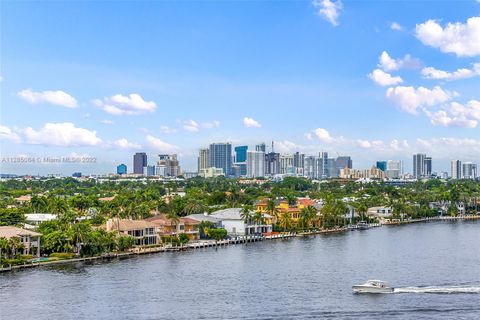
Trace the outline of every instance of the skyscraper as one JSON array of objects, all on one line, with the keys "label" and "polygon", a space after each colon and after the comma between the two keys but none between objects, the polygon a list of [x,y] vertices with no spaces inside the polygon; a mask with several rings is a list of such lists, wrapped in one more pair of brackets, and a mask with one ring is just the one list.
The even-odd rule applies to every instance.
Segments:
[{"label": "skyscraper", "polygon": [[462,164],[460,160],[452,160],[451,163],[451,178],[454,179],[461,179],[462,175]]},{"label": "skyscraper", "polygon": [[414,154],[413,157],[413,175],[415,179],[427,178],[431,176],[432,172],[432,159],[431,157],[427,157],[426,154]]},{"label": "skyscraper", "polygon": [[123,174],[127,174],[127,166],[125,164],[121,164],[117,166],[117,174],[121,175]]},{"label": "skyscraper", "polygon": [[304,162],[304,176],[311,179],[317,179],[319,175],[318,172],[318,162],[319,158],[315,156],[306,156]]},{"label": "skyscraper", "polygon": [[376,168],[377,168],[385,172],[387,171],[387,161],[377,161],[376,164]]},{"label": "skyscraper", "polygon": [[352,169],[353,165],[353,164],[352,160],[350,156],[340,156],[336,158],[335,163],[335,176],[339,176],[340,170],[343,169],[347,168]]},{"label": "skyscraper", "polygon": [[211,167],[220,168],[224,170],[225,176],[231,176],[232,158],[232,148],[230,143],[214,143],[210,144],[209,151],[209,162]]},{"label": "skyscraper", "polygon": [[136,153],[133,158],[133,165],[134,169],[133,173],[136,174],[143,174],[144,172],[144,167],[148,166],[147,165],[147,157],[146,153]]},{"label": "skyscraper", "polygon": [[259,143],[261,144],[257,144],[255,147],[255,151],[260,151],[266,153],[266,147],[265,143]]},{"label": "skyscraper", "polygon": [[167,177],[176,177],[180,175],[181,171],[181,170],[178,159],[176,154],[169,155],[167,154],[162,154],[158,155],[159,159],[157,162],[156,170],[155,171],[155,175],[157,175]]},{"label": "skyscraper", "polygon": [[265,153],[262,151],[248,151],[247,154],[247,159],[246,163],[247,171],[247,177],[251,178],[264,177],[265,175]]},{"label": "skyscraper", "polygon": [[464,162],[462,165],[462,169],[463,179],[476,179],[477,175],[477,166],[471,162]]},{"label": "skyscraper", "polygon": [[269,175],[273,175],[281,173],[280,172],[280,153],[271,152],[265,155],[265,174]]},{"label": "skyscraper", "polygon": [[303,175],[304,173],[305,158],[305,154],[297,152],[294,154],[293,165],[295,170],[295,174]]},{"label": "skyscraper", "polygon": [[[247,154],[248,146],[238,146],[234,148],[235,152],[235,162],[237,163],[241,163],[246,162],[247,158]],[[260,150],[255,150],[258,151]]]},{"label": "skyscraper", "polygon": [[200,173],[202,169],[206,169],[210,167],[209,150],[210,149],[204,148],[206,149],[201,149],[199,150],[198,163],[198,173]]},{"label": "skyscraper", "polygon": [[403,173],[403,163],[402,161],[388,160],[387,163],[386,171],[385,172],[385,176],[390,179],[396,179],[400,178]]},{"label": "skyscraper", "polygon": [[284,154],[286,155],[280,155],[280,173],[283,174],[293,174],[294,172],[294,165],[293,167],[294,160],[294,156],[289,154]]}]

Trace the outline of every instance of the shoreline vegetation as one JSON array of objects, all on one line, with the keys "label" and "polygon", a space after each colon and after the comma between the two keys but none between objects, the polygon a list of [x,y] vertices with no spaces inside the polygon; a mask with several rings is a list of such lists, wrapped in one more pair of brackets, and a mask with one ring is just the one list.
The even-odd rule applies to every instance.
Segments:
[{"label": "shoreline vegetation", "polygon": [[[121,260],[142,255],[148,255],[169,252],[175,252],[208,248],[213,248],[224,247],[230,245],[246,245],[249,243],[268,240],[285,240],[300,237],[310,237],[318,235],[323,235],[339,233],[344,233],[353,230],[346,227],[340,227],[331,229],[294,233],[274,233],[269,235],[263,236],[242,237],[235,239],[228,239],[217,241],[201,241],[178,246],[155,246],[137,247],[124,252],[112,252],[90,257],[70,257],[62,259],[49,261],[41,261],[26,263],[18,265],[0,267],[0,273],[11,271],[18,271],[38,267],[42,267],[66,264],[100,261],[104,261]],[[395,226],[425,222],[453,221],[466,220],[480,220],[480,214],[473,216],[441,217],[424,218],[411,220],[399,221],[386,221],[379,224],[374,224],[368,228],[384,226]]]},{"label": "shoreline vegetation", "polygon": [[[148,253],[187,250],[203,247],[226,245],[265,240],[312,236],[384,225],[401,225],[418,222],[480,219],[480,180],[448,180],[433,179],[396,185],[381,181],[362,183],[345,180],[312,181],[304,178],[286,177],[281,181],[216,178],[210,179],[196,178],[172,181],[130,181],[63,178],[13,179],[0,181],[0,267],[11,270],[29,267],[84,261],[113,259]],[[229,226],[223,219],[230,219],[236,209],[235,223],[241,223],[241,228]],[[127,228],[131,224],[144,226],[140,235]],[[31,222],[31,215],[49,219]]]}]

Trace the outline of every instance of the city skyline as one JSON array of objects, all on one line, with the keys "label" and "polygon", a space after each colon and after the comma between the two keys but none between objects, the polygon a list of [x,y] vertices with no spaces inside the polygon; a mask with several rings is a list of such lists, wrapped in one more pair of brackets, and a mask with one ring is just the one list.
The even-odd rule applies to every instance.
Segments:
[{"label": "city skyline", "polygon": [[[369,168],[378,161],[401,160],[411,173],[411,154],[427,154],[434,159],[433,171],[450,172],[452,159],[477,163],[480,156],[480,97],[478,92],[480,69],[480,3],[472,0],[463,2],[415,3],[393,2],[370,5],[354,2],[315,1],[271,2],[119,3],[113,8],[106,3],[58,3],[4,2],[1,13],[2,34],[0,142],[2,157],[91,157],[97,160],[91,163],[0,163],[1,173],[36,174],[83,172],[87,174],[114,172],[117,165],[124,162],[131,169],[131,154],[141,151],[151,155],[176,153],[185,171],[196,171],[198,149],[214,142],[230,142],[233,147],[274,141],[278,153],[314,155],[324,151],[332,155],[349,155],[355,160],[355,168]],[[139,16],[127,27],[123,23],[132,16]]]}]

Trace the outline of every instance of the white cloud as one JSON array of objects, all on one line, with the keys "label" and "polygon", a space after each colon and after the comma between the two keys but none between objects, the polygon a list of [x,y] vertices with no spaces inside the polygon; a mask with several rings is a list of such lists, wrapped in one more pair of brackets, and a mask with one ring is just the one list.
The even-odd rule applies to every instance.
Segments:
[{"label": "white cloud", "polygon": [[214,128],[218,128],[220,126],[220,122],[215,120],[216,121],[209,122],[205,122],[201,124],[202,127],[208,129]]},{"label": "white cloud", "polygon": [[171,128],[168,126],[160,126],[160,130],[162,133],[169,134],[173,134],[177,132],[177,130],[173,128]]},{"label": "white cloud", "polygon": [[8,127],[1,125],[0,126],[0,140],[8,140],[14,142],[20,142],[20,138],[18,134],[14,132]]},{"label": "white cloud", "polygon": [[454,53],[460,57],[466,56],[470,57],[480,55],[480,17],[470,17],[465,24],[459,23],[449,23],[443,28],[436,20],[429,20],[421,24],[416,25],[416,37],[424,44],[435,48],[439,48],[442,52],[449,53]]},{"label": "white cloud", "polygon": [[409,113],[416,114],[418,107],[431,106],[446,102],[451,99],[453,94],[445,91],[437,85],[432,90],[424,87],[415,88],[411,86],[396,86],[388,89],[385,96],[400,108],[400,109]]},{"label": "white cloud", "polygon": [[156,137],[147,134],[146,139],[147,143],[153,148],[155,148],[157,152],[173,153],[177,152],[179,149],[177,146],[167,143]]},{"label": "white cloud", "polygon": [[141,147],[141,145],[136,143],[129,142],[127,139],[123,138],[117,140],[112,144],[117,147],[123,149],[140,149]]},{"label": "white cloud", "polygon": [[390,149],[397,152],[399,151],[403,151],[407,149],[408,149],[409,145],[407,141],[408,140],[401,140],[393,139],[390,143],[389,145]]},{"label": "white cloud", "polygon": [[102,125],[103,124],[110,125],[114,124],[114,121],[110,120],[101,120]]},{"label": "white cloud", "polygon": [[453,127],[451,126],[470,128],[476,128],[480,120],[480,101],[474,100],[470,100],[467,104],[463,105],[456,102],[452,102],[449,107],[438,111],[434,113],[425,112],[429,116],[430,120],[433,125],[440,125],[448,127]]},{"label": "white cloud", "polygon": [[380,69],[375,69],[372,73],[368,74],[368,77],[377,84],[381,86],[390,86],[399,84],[403,82],[402,78],[398,76],[393,76],[388,73],[387,73]]},{"label": "white cloud", "polygon": [[77,107],[77,103],[76,99],[69,94],[65,92],[60,90],[54,91],[50,91],[36,92],[29,89],[25,89],[17,93],[19,97],[31,104],[47,103],[51,104],[65,107],[69,108],[73,108]]},{"label": "white cloud", "polygon": [[133,93],[126,96],[119,94],[109,97],[104,98],[103,100],[99,99],[94,99],[93,104],[108,113],[114,115],[137,115],[155,111],[157,107],[156,103],[152,101],[145,101],[139,94]]},{"label": "white cloud", "polygon": [[336,26],[340,23],[338,23],[339,11],[341,11],[343,7],[341,0],[334,1],[328,0],[313,0],[313,4],[316,9],[318,9],[318,14],[331,23],[332,25]]},{"label": "white cloud", "polygon": [[391,29],[394,30],[399,31],[403,31],[404,29],[404,27],[400,25],[400,24],[396,22],[392,22],[390,26]]},{"label": "white cloud", "polygon": [[304,135],[307,140],[311,141],[313,140],[313,136],[312,133],[305,133],[305,135]]},{"label": "white cloud", "polygon": [[437,69],[430,67],[423,68],[421,72],[425,79],[429,79],[442,80],[446,80],[450,81],[463,79],[475,77],[480,75],[480,63],[476,63],[473,65],[473,69],[460,68],[453,72],[449,72]]},{"label": "white cloud", "polygon": [[315,136],[321,141],[327,143],[331,143],[335,140],[334,139],[326,129],[322,128],[318,128],[314,130],[314,132]]},{"label": "white cloud", "polygon": [[198,132],[200,130],[200,126],[196,121],[192,120],[188,120],[184,122],[183,128],[188,131],[191,132]]},{"label": "white cloud", "polygon": [[393,71],[398,70],[402,68],[412,69],[416,69],[420,68],[421,64],[419,60],[410,56],[409,54],[405,55],[403,59],[395,59],[390,56],[387,51],[383,51],[379,58],[379,62],[378,67],[379,67],[386,71]]},{"label": "white cloud", "polygon": [[260,128],[261,126],[261,124],[257,121],[252,118],[246,117],[244,117],[243,122],[244,126],[247,127],[251,127]]},{"label": "white cloud", "polygon": [[96,135],[96,131],[91,131],[87,129],[77,127],[72,123],[65,122],[67,123],[46,123],[43,127],[38,130],[28,127],[21,130],[26,142],[32,144],[36,144],[67,147],[76,146],[94,146],[99,144],[103,141]]}]

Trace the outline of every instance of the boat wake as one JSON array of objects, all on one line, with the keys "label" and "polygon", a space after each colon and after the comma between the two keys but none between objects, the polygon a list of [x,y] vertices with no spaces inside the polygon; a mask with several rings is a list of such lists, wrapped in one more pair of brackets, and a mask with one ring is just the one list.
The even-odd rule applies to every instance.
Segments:
[{"label": "boat wake", "polygon": [[420,293],[441,294],[480,294],[480,287],[476,286],[427,286],[425,287],[411,287],[395,288],[393,293]]}]

